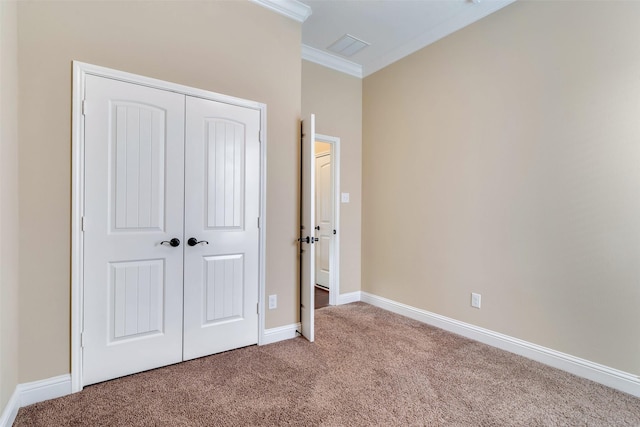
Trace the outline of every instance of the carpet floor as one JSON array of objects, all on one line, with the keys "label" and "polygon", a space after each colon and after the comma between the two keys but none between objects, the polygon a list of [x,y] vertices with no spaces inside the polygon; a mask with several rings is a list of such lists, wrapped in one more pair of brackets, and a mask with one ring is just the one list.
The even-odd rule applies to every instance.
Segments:
[{"label": "carpet floor", "polygon": [[182,363],[86,387],[82,392],[21,408],[14,426],[230,426],[253,425],[352,426],[391,425],[469,426],[640,426],[640,399],[529,360],[362,303],[325,308],[316,312],[316,341],[311,343],[299,338],[260,347],[254,346]]}]

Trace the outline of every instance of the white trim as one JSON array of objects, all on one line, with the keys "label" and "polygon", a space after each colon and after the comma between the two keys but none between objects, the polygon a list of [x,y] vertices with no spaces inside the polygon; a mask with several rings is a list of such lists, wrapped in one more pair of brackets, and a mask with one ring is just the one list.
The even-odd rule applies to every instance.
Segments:
[{"label": "white trim", "polygon": [[[266,107],[265,104],[258,102],[235,97],[206,90],[135,74],[123,71],[95,65],[85,63],[78,61],[73,61],[74,75],[74,84],[78,84],[80,89],[78,95],[84,94],[84,78],[86,74],[119,80],[125,82],[190,96],[213,100],[219,102],[226,103],[238,106],[260,110]],[[76,95],[75,89],[73,94]]]},{"label": "white trim", "polygon": [[362,292],[360,291],[354,291],[356,292],[352,292],[339,295],[338,298],[337,305],[349,304],[350,303],[361,301],[362,296]]},{"label": "white trim", "polygon": [[264,331],[264,335],[262,345],[264,345],[290,339],[295,338],[300,330],[301,325],[299,322],[297,323],[268,329]]},{"label": "white trim", "polygon": [[334,218],[334,228],[337,232],[333,239],[333,251],[330,251],[330,270],[329,305],[338,305],[338,297],[340,294],[340,237],[341,233],[340,224],[340,153],[340,138],[316,133],[316,141],[327,143],[331,144],[332,180],[334,196],[334,210],[333,214]]},{"label": "white trim", "polygon": [[311,7],[296,0],[250,0],[254,3],[287,17],[302,23],[313,13]]},{"label": "white trim", "polygon": [[82,111],[82,106],[84,98],[84,91],[85,71],[82,63],[73,62],[72,107],[72,212],[72,236],[71,249],[72,253],[71,278],[72,287],[71,292],[71,365],[72,392],[82,391],[82,359],[81,336],[83,329],[83,288],[84,242],[82,232],[82,221],[84,201],[84,123]]},{"label": "white trim", "polygon": [[266,220],[266,178],[267,128],[266,105],[262,103],[243,99],[182,85],[77,61],[73,61],[72,126],[72,245],[71,334],[71,392],[77,392],[83,389],[81,335],[83,328],[83,246],[82,223],[84,200],[84,121],[82,113],[82,102],[84,98],[86,75],[94,75],[181,94],[253,109],[260,111],[260,181],[260,192],[259,267],[259,289],[258,344],[263,344],[265,323],[264,305],[265,301],[265,288]]},{"label": "white trim", "polygon": [[361,65],[307,45],[302,44],[302,59],[345,73],[358,78],[363,78],[363,69]]},{"label": "white trim", "polygon": [[267,116],[266,105],[261,104],[260,133],[260,204],[259,208],[260,212],[259,245],[259,305],[258,325],[259,329],[258,340],[258,345],[263,345],[265,340],[266,310],[266,234],[267,212],[266,208],[267,192]]},{"label": "white trim", "polygon": [[18,385],[17,390],[19,391],[20,399],[20,407],[26,406],[43,401],[68,395],[72,393],[71,385],[71,375],[69,374],[62,375],[43,380],[26,383]]},{"label": "white trim", "polygon": [[483,18],[514,2],[515,0],[488,0],[483,2],[474,4],[469,4],[467,8],[450,19],[438,25],[432,29],[405,43],[379,57],[372,60],[366,63],[363,68],[364,72],[362,76],[366,77],[395,62],[439,40]]},{"label": "white trim", "polygon": [[525,357],[553,367],[638,397],[640,397],[640,377],[635,375],[612,368],[551,349],[522,340],[453,319],[368,293],[362,292],[362,301],[378,307],[460,335]]},{"label": "white trim", "polygon": [[18,388],[17,386],[15,390],[4,408],[0,417],[0,427],[11,427],[15,421],[18,411],[20,408],[20,400]]},{"label": "white trim", "polygon": [[0,427],[10,427],[14,421],[20,408],[39,402],[64,396],[71,394],[72,384],[70,373],[43,380],[20,384],[17,385],[15,390],[5,407],[0,418]]}]

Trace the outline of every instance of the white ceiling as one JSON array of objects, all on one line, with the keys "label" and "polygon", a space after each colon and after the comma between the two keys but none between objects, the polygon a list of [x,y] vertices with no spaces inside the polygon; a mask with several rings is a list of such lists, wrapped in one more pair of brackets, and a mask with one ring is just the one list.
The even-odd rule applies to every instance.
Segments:
[{"label": "white ceiling", "polygon": [[[311,8],[311,15],[302,23],[303,58],[359,77],[365,77],[406,56],[486,16],[511,3],[516,0],[421,0],[298,0]],[[348,58],[341,57],[328,51],[328,47],[345,34],[349,34],[370,43],[368,47]]]}]

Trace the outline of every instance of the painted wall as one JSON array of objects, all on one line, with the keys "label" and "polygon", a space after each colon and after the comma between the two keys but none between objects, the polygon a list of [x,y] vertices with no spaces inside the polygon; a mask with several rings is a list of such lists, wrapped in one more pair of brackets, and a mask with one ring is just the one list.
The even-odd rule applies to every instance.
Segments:
[{"label": "painted wall", "polygon": [[48,1],[44,2],[20,2],[18,8],[20,93],[19,125],[20,137],[20,347],[20,383],[42,379],[70,372],[70,311],[71,61],[77,60],[266,103],[268,107],[267,244],[266,294],[278,294],[279,308],[266,311],[266,328],[291,324],[298,320],[298,279],[297,275],[298,199],[299,129],[301,86],[300,53],[301,24],[249,2],[137,2],[80,2]]},{"label": "painted wall", "polygon": [[[520,1],[366,78],[363,84],[363,290],[387,298],[635,374],[640,374],[640,268],[640,49],[640,2],[536,2]],[[470,308],[470,292],[482,294],[482,309]]]},{"label": "painted wall", "polygon": [[341,139],[340,169],[341,192],[350,192],[350,203],[340,205],[340,294],[361,290],[361,239],[362,187],[362,80],[307,61],[302,61],[302,114],[312,113],[316,114],[316,131],[321,134],[337,137]]},{"label": "painted wall", "polygon": [[18,230],[19,226],[18,205],[18,128],[17,107],[18,99],[17,26],[17,3],[2,1],[0,5],[0,411],[4,408],[13,393],[18,382],[18,268]]}]

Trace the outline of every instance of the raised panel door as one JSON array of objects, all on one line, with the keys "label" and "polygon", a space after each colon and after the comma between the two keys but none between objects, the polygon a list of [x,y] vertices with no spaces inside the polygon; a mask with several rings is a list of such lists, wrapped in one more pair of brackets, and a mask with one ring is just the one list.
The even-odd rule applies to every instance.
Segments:
[{"label": "raised panel door", "polygon": [[183,263],[182,245],[175,247],[165,243],[174,238],[183,241],[184,141],[184,96],[174,93],[100,77],[88,75],[86,79],[85,149],[84,284],[83,381],[85,385],[177,362],[182,360],[182,313]]},{"label": "raised panel door", "polygon": [[257,343],[258,339],[259,249],[259,231],[258,227],[259,205],[260,148],[259,144],[260,114],[258,110],[187,96],[186,102],[185,191],[185,239],[196,239],[185,247],[184,266],[184,360],[190,359]]}]

